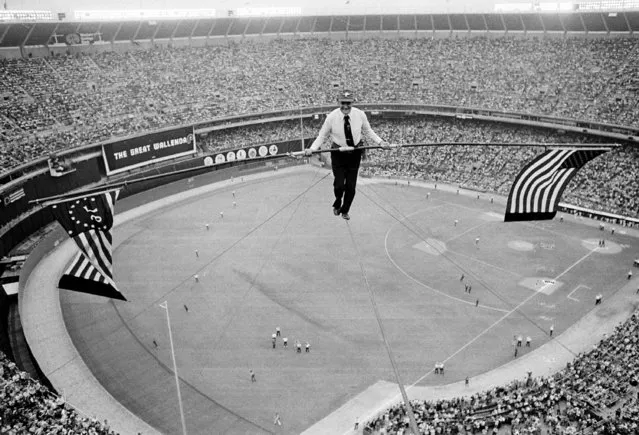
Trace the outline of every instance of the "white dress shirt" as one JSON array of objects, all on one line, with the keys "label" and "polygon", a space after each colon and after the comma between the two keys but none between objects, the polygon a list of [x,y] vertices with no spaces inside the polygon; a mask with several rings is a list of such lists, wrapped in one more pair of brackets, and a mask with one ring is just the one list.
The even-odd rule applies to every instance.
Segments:
[{"label": "white dress shirt", "polygon": [[[309,148],[314,151],[318,150],[325,141],[330,137],[331,141],[340,146],[347,146],[344,130],[344,115],[339,107],[328,114],[323,124],[317,137]],[[351,107],[349,118],[354,142],[357,146],[362,139],[362,133],[378,145],[383,141],[372,129],[364,112],[357,108]]]}]

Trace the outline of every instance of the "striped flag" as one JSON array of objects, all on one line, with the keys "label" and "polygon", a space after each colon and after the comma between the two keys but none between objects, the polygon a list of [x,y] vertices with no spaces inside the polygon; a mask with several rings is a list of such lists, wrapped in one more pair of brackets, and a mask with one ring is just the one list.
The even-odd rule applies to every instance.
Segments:
[{"label": "striped flag", "polygon": [[73,239],[80,250],[59,281],[59,288],[88,293],[122,300],[126,300],[116,286],[113,280],[112,263],[112,239],[111,230],[113,223],[114,205],[119,193],[119,189],[64,200],[51,205],[52,212],[60,224]]},{"label": "striped flag", "polygon": [[19,200],[20,199],[25,197],[26,195],[24,188],[20,188],[20,189],[14,191],[4,198],[4,201],[5,205],[8,205]]},{"label": "striped flag", "polygon": [[556,214],[559,201],[564,190],[576,172],[588,162],[598,156],[610,150],[610,148],[553,148],[538,156],[525,166],[515,179],[508,198],[504,222],[515,221],[544,220],[553,219]]}]

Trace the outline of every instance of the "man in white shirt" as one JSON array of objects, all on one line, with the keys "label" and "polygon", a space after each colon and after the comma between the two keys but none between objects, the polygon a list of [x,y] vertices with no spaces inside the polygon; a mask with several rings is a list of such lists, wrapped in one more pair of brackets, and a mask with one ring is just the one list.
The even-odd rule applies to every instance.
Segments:
[{"label": "man in white shirt", "polygon": [[[324,142],[330,138],[332,142],[332,148],[349,147],[356,148],[362,145],[362,135],[366,136],[376,144],[385,149],[390,149],[389,143],[383,140],[372,130],[365,113],[361,110],[352,106],[354,99],[353,93],[348,90],[343,90],[338,97],[339,108],[332,111],[326,118],[317,138],[306,151],[306,155],[311,155],[313,151],[317,151]],[[350,219],[349,212],[355,194],[358,171],[363,150],[341,152],[337,151],[331,152],[332,168],[334,176],[334,190],[335,200],[332,206],[334,215],[341,216],[346,220]]]}]

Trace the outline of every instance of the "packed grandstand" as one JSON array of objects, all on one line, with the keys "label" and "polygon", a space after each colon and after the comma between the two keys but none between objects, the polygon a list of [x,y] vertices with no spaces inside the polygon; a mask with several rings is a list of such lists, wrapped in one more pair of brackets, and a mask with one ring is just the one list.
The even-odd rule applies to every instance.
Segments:
[{"label": "packed grandstand", "polygon": [[[636,127],[639,50],[636,39],[569,39],[453,38],[440,40],[414,39],[344,41],[286,40],[263,43],[235,43],[220,47],[159,48],[131,53],[112,52],[43,58],[2,60],[1,88],[4,126],[0,132],[0,166],[4,172],[28,161],[65,149],[168,126],[208,120],[216,117],[330,104],[334,98],[334,83],[354,89],[360,102],[399,102],[476,107],[597,121]],[[633,217],[638,217],[637,147],[627,146],[590,164],[573,182],[564,200],[578,205]],[[452,121],[420,122],[396,120],[380,127],[391,142],[444,141],[499,143],[504,140],[526,142],[533,139],[541,141],[595,142],[592,137],[562,137],[554,132]],[[400,154],[391,167],[373,167],[370,172],[389,171],[398,176],[429,176],[435,172],[443,181],[471,183],[503,193],[507,187],[488,180],[506,174],[495,164],[470,174],[458,172],[459,163],[437,168],[437,160],[451,162],[451,155],[467,162],[468,154],[443,148]],[[299,124],[293,121],[255,127],[206,142],[218,149],[242,144],[299,138]],[[532,150],[507,148],[499,160],[522,161]],[[303,132],[309,138],[318,130],[313,122]],[[421,171],[427,159],[429,171]],[[485,154],[476,149],[477,156]]]},{"label": "packed grandstand", "polygon": [[[156,48],[126,52],[85,53],[71,56],[0,60],[0,173],[61,150],[174,125],[198,122],[224,116],[273,111],[278,109],[332,104],[335,84],[353,89],[362,103],[400,102],[475,107],[597,121],[639,128],[639,41],[635,38],[488,38],[456,39],[277,40],[269,42],[246,42],[207,47]],[[635,314],[609,337],[556,375],[512,382],[474,396],[446,401],[412,403],[422,433],[553,433],[636,434],[639,429],[639,372],[637,346],[639,319]],[[391,143],[450,142],[482,144],[403,149],[388,159],[380,152],[371,152],[362,170],[364,175],[431,180],[503,195],[521,166],[544,148],[543,143],[594,143],[611,141],[582,134],[506,124],[424,116],[410,119],[379,119],[374,128]],[[108,423],[82,417],[3,357],[0,361],[0,434],[111,433]],[[634,218],[639,217],[639,147],[623,142],[622,146],[588,164],[572,182],[562,201],[575,205]],[[199,145],[201,153],[314,136],[322,119],[306,121],[302,133],[296,119],[228,129],[203,138]],[[396,407],[361,425],[370,433],[405,433],[409,425],[402,407]],[[499,147],[494,144],[511,142],[540,144],[526,147]]]}]

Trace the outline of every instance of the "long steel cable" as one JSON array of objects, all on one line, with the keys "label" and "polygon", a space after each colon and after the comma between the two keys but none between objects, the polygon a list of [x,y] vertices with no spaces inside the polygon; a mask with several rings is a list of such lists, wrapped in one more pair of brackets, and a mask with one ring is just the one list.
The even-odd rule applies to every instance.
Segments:
[{"label": "long steel cable", "polygon": [[374,293],[367,277],[361,257],[360,251],[350,225],[347,220],[347,225],[350,237],[355,250],[356,255],[363,280],[368,291],[368,294],[382,338],[386,350],[397,382],[406,408],[406,412],[409,418],[409,422],[411,429],[415,435],[419,434],[415,417],[405,389],[389,342],[388,342],[378,306],[376,302]]}]

